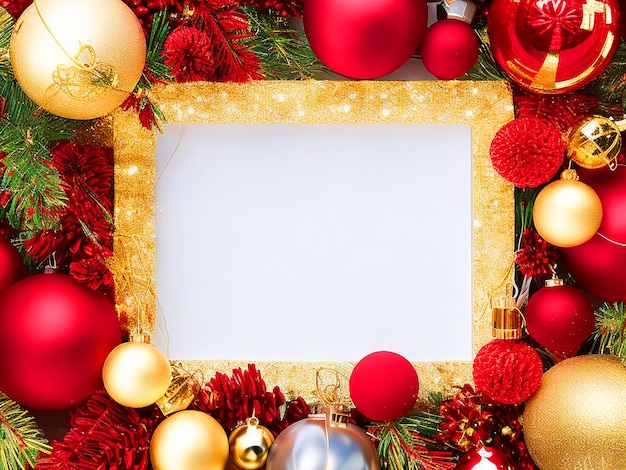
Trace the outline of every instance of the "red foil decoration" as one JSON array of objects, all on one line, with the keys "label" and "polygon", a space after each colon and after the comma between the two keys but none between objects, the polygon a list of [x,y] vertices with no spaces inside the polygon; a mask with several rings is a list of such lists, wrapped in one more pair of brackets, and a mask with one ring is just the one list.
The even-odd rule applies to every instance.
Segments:
[{"label": "red foil decoration", "polygon": [[616,0],[494,0],[489,9],[488,32],[494,57],[510,77],[522,87],[536,93],[561,93],[579,88],[596,78],[608,66],[619,43],[620,20],[619,9]]}]

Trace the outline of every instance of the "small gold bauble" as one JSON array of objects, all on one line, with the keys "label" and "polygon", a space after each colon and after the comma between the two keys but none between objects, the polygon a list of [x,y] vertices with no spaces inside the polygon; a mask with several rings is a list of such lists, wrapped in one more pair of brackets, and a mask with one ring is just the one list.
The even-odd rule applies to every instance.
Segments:
[{"label": "small gold bauble", "polygon": [[154,403],[166,393],[171,381],[170,364],[160,351],[150,343],[131,341],[119,345],[110,352],[105,361],[102,372],[104,385],[107,392],[115,401],[125,406],[133,408],[141,408]]},{"label": "small gold bauble", "polygon": [[146,43],[142,27],[133,11],[121,0],[36,0],[22,14],[15,24],[10,43],[10,58],[15,76],[23,91],[42,108],[56,115],[73,119],[91,119],[107,114],[122,103],[134,89],[141,75],[145,63]]},{"label": "small gold bauble", "polygon": [[570,130],[567,137],[568,142],[567,149],[567,153],[568,157],[580,166],[589,169],[596,169],[604,167],[608,165],[611,169],[615,169],[617,164],[617,157],[620,153],[622,145],[621,133],[619,128],[615,122],[607,118],[594,115],[585,118],[575,123]]},{"label": "small gold bauble", "polygon": [[592,188],[568,175],[574,170],[566,170],[562,179],[550,183],[540,191],[535,200],[533,211],[533,218],[536,230],[543,239],[552,244],[559,247],[573,247],[586,242],[596,234],[601,224],[603,213],[601,200],[597,194]]},{"label": "small gold bauble", "polygon": [[525,440],[532,459],[541,470],[585,469],[592,470],[626,470],[626,382],[626,369],[618,357],[606,355],[585,355],[564,360],[545,373],[539,388],[526,404],[523,419]]},{"label": "small gold bauble", "polygon": [[258,419],[254,418],[249,418],[245,424],[233,430],[229,437],[230,453],[233,463],[238,467],[244,470],[257,470],[264,466],[268,455],[269,449],[274,440],[272,433],[266,428],[258,424]]},{"label": "small gold bauble", "polygon": [[222,426],[213,418],[204,412],[193,410],[185,410],[173,414],[159,424],[153,434],[150,446],[150,458],[154,470],[224,470],[228,461],[229,449],[228,438]]}]

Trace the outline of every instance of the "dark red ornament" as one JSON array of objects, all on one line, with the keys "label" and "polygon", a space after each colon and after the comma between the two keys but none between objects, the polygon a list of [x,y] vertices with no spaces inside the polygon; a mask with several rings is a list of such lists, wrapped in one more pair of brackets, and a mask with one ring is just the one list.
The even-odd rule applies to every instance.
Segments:
[{"label": "dark red ornament", "polygon": [[440,79],[455,79],[462,76],[471,69],[478,59],[480,45],[474,29],[466,22],[454,19],[445,19],[436,22],[428,28],[420,46],[420,54],[424,67],[432,74]]},{"label": "dark red ornament", "polygon": [[313,51],[320,60],[334,72],[351,78],[364,79],[376,78],[392,72],[404,64],[417,51],[426,30],[428,14],[426,0],[306,0],[304,7],[303,19],[305,33]]},{"label": "dark red ornament", "polygon": [[598,195],[602,203],[603,219],[597,234],[584,244],[574,247],[561,250],[562,260],[576,282],[577,286],[589,294],[609,302],[626,301],[626,272],[624,268],[626,261],[626,168],[619,166],[614,172],[606,170],[587,172],[580,172],[581,180],[592,187]]},{"label": "dark red ornament", "polygon": [[489,342],[480,349],[473,362],[473,376],[477,391],[478,390],[497,402],[510,405],[523,403],[536,391],[540,384],[543,373],[543,366],[540,356],[532,347],[520,341],[507,339],[500,339]]},{"label": "dark red ornament", "polygon": [[39,274],[24,279],[14,284],[0,295],[0,389],[11,398],[25,407],[43,410],[58,410],[70,408],[83,402],[102,386],[101,372],[104,361],[110,351],[121,342],[120,326],[114,306],[105,296],[89,289],[65,274]]},{"label": "dark red ornament", "polygon": [[595,319],[593,306],[583,292],[572,286],[559,284],[542,287],[530,297],[524,312],[528,331],[531,337],[537,341],[543,347],[551,351],[564,353],[568,355],[575,353],[583,342],[587,339],[593,330]]},{"label": "dark red ornament", "polygon": [[2,292],[12,284],[27,276],[27,271],[22,257],[10,241],[0,236],[0,292]]},{"label": "dark red ornament", "polygon": [[508,456],[503,452],[494,448],[480,445],[469,451],[461,457],[454,470],[515,470]]},{"label": "dark red ornament", "polygon": [[417,400],[419,389],[418,375],[413,366],[407,359],[397,353],[386,351],[379,351],[367,355],[358,362],[353,370],[349,380],[350,395],[358,411],[371,420],[383,422],[396,419],[406,415],[411,409]]},{"label": "dark red ornament", "polygon": [[536,93],[561,93],[579,88],[596,78],[610,62],[619,43],[620,18],[617,0],[494,0],[489,8],[488,31],[492,51],[496,60],[513,80],[524,88]]}]

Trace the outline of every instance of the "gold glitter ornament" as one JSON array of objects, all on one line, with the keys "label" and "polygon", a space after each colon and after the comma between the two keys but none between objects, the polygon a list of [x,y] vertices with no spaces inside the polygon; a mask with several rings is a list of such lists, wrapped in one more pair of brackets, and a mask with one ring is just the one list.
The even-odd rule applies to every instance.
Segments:
[{"label": "gold glitter ornament", "polygon": [[602,221],[603,213],[601,200],[595,191],[589,186],[579,181],[575,170],[569,169],[562,172],[561,179],[546,185],[536,197],[533,209],[533,218],[536,230],[543,239],[558,247],[571,247],[580,245],[593,237],[597,232]]},{"label": "gold glitter ornament", "polygon": [[91,119],[106,115],[124,101],[136,86],[143,70],[146,54],[146,41],[141,25],[132,10],[121,0],[35,0],[22,14],[15,24],[10,43],[10,58],[15,76],[23,91],[42,108],[56,115],[73,119]]},{"label": "gold glitter ornament", "polygon": [[626,470],[626,383],[626,369],[618,357],[606,355],[583,355],[564,360],[545,373],[539,388],[526,404],[523,417],[525,442],[533,460],[541,470],[585,469],[592,470]]},{"label": "gold glitter ornament", "polygon": [[620,153],[622,146],[621,131],[616,122],[602,116],[593,115],[580,120],[574,124],[568,133],[567,140],[567,156],[581,167],[589,169],[597,169],[607,166],[613,171],[617,166],[617,158]]},{"label": "gold glitter ornament", "polygon": [[231,459],[236,466],[244,470],[257,470],[264,466],[268,455],[269,449],[274,440],[272,433],[266,427],[259,425],[258,419],[254,417],[246,420],[245,424],[234,429],[229,436],[230,453]]},{"label": "gold glitter ornament", "polygon": [[222,426],[212,417],[206,413],[195,410],[184,410],[170,416],[159,424],[153,434],[150,445],[150,458],[154,470],[224,470],[228,462],[229,450],[228,438]]},{"label": "gold glitter ornament", "polygon": [[170,364],[160,351],[150,343],[149,335],[137,335],[131,337],[130,341],[119,345],[110,352],[105,361],[102,374],[105,389],[112,399],[121,405],[133,408],[141,408],[153,404],[167,392],[171,379]]}]

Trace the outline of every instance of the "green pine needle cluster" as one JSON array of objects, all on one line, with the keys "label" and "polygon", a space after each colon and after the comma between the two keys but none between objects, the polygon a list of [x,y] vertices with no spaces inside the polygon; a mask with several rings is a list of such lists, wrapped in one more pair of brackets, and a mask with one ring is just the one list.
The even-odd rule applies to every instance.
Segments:
[{"label": "green pine needle cluster", "polygon": [[319,60],[312,51],[303,31],[291,28],[284,18],[278,18],[263,13],[253,7],[245,7],[244,11],[248,18],[252,35],[244,42],[254,53],[258,57],[266,78],[273,80],[295,80],[311,78],[329,71]]},{"label": "green pine needle cluster", "polygon": [[498,81],[505,80],[509,80],[508,76],[496,61],[491,48],[486,26],[482,27],[476,27],[475,31],[479,39],[479,56],[477,61],[470,71],[466,74],[466,78],[479,81],[486,81],[493,80]]},{"label": "green pine needle cluster", "polygon": [[40,454],[50,454],[51,448],[43,433],[37,426],[33,418],[15,402],[0,393],[0,467],[4,470],[25,470],[30,467],[34,468]]},{"label": "green pine needle cluster", "polygon": [[595,329],[593,333],[593,346],[594,350],[601,354],[611,354],[620,357],[626,364],[626,305],[622,302],[616,302],[614,303],[606,303],[595,312],[596,319],[595,324]]}]

